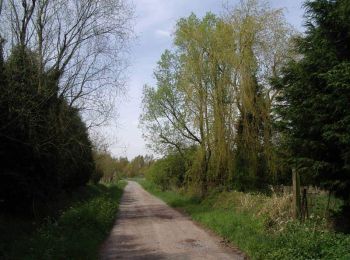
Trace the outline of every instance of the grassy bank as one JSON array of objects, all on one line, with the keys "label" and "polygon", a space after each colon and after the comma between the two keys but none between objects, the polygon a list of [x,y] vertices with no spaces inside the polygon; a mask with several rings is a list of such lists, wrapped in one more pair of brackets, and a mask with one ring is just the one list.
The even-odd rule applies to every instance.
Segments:
[{"label": "grassy bank", "polygon": [[109,233],[115,219],[119,200],[126,182],[122,181],[116,184],[106,185],[89,185],[77,193],[72,196],[70,206],[64,210],[56,220],[48,219],[39,225],[27,220],[21,219],[15,219],[7,217],[1,217],[0,236],[0,259],[97,259],[97,256],[99,247]]},{"label": "grassy bank", "polygon": [[150,192],[163,200],[171,206],[180,208],[184,210],[195,220],[214,231],[218,234],[234,244],[247,254],[253,259],[350,259],[350,236],[329,231],[326,227],[325,219],[313,214],[312,218],[304,223],[290,221],[288,216],[290,213],[285,207],[288,202],[288,198],[275,198],[257,194],[246,194],[238,192],[214,192],[205,199],[201,200],[172,191],[162,191],[153,184],[145,180],[139,181],[143,187]]}]

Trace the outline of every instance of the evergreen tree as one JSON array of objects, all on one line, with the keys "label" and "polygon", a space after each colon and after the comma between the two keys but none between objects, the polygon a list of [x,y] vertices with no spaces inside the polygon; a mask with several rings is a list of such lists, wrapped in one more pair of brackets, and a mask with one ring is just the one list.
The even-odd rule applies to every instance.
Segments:
[{"label": "evergreen tree", "polygon": [[306,31],[304,36],[296,40],[296,46],[299,58],[288,63],[284,69],[283,76],[274,83],[282,92],[279,100],[278,111],[282,119],[278,123],[279,127],[286,133],[288,146],[291,153],[291,160],[301,172],[305,182],[310,181],[317,185],[322,185],[350,204],[350,85],[350,2],[346,0],[317,0],[306,2]]},{"label": "evergreen tree", "polygon": [[[48,74],[38,75],[39,62],[36,54],[20,45],[13,49],[9,58],[0,64],[1,81],[0,86],[0,163],[1,167],[0,176],[0,200],[2,204],[1,209],[30,212],[38,204],[52,200],[63,191],[69,191],[87,183],[94,169],[91,143],[88,137],[87,129],[81,118],[77,109],[68,106],[66,100],[58,97],[57,75]],[[39,90],[39,76],[42,84]]]}]

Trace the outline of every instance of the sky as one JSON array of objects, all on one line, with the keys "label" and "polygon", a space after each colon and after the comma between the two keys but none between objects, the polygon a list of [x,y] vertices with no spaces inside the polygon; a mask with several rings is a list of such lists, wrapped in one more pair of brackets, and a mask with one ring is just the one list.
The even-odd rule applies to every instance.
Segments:
[{"label": "sky", "polygon": [[[208,12],[220,15],[223,10],[223,1],[219,0],[134,0],[133,4],[135,9],[135,14],[134,29],[136,37],[134,44],[130,50],[127,89],[126,95],[119,99],[117,104],[118,114],[117,120],[115,126],[109,128],[107,132],[109,136],[110,150],[113,156],[126,156],[131,159],[138,155],[152,154],[152,152],[146,148],[146,143],[142,136],[142,132],[139,126],[139,117],[141,113],[142,90],[144,85],[154,85],[155,81],[153,77],[153,72],[161,55],[165,49],[171,49],[173,40],[172,35],[176,23],[178,19],[189,16],[193,12],[199,17],[203,16]],[[269,0],[271,8],[283,8],[287,21],[299,31],[302,31],[303,17],[304,11],[302,7],[303,0]],[[225,0],[231,6],[237,4],[240,0]]]}]

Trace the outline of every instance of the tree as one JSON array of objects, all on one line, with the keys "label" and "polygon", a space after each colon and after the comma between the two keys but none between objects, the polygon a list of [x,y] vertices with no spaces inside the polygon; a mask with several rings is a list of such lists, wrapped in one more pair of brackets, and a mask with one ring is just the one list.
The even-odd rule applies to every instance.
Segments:
[{"label": "tree", "polygon": [[285,21],[281,10],[274,10],[253,0],[246,0],[233,9],[229,9],[224,17],[218,17],[210,13],[200,19],[193,14],[179,20],[176,27],[173,52],[166,51],[162,56],[155,74],[157,84],[154,88],[146,86],[144,94],[144,112],[141,118],[142,125],[146,126],[144,135],[153,144],[161,144],[170,149],[164,151],[173,153],[175,148],[182,155],[186,149],[196,147],[196,152],[187,175],[188,184],[199,186],[200,193],[204,195],[210,187],[221,185],[228,186],[233,184],[238,188],[255,188],[267,183],[277,171],[273,139],[277,137],[272,128],[273,114],[271,110],[278,92],[270,83],[270,77],[279,75],[284,58],[288,55],[289,39],[293,31]]},{"label": "tree", "polygon": [[[145,174],[146,178],[154,183],[158,186],[163,190],[174,188],[178,188],[184,185],[185,175],[186,177],[186,171],[188,170],[187,166],[187,162],[182,153],[182,155],[177,152],[169,154],[165,157],[157,160],[148,168],[146,169]],[[184,151],[184,153],[188,153],[188,151]]]},{"label": "tree", "polygon": [[[100,125],[113,113],[114,97],[121,91],[124,85],[123,72],[126,66],[124,56],[126,47],[131,34],[132,9],[124,0],[110,1],[60,0],[27,0],[21,1],[9,0],[2,2],[2,9],[0,35],[7,41],[6,50],[7,55],[14,46],[22,45],[36,53],[39,61],[38,74],[43,74],[44,71],[52,73],[58,80],[58,90],[50,94],[55,94],[65,98],[70,106],[77,107],[85,112],[84,115],[91,125]],[[44,78],[39,78],[38,89],[42,89]]]},{"label": "tree", "polygon": [[140,116],[140,123],[144,130],[144,136],[151,141],[149,144],[156,152],[160,151],[165,152],[171,148],[176,149],[181,155],[182,149],[190,144],[202,142],[197,135],[197,131],[193,123],[193,116],[186,103],[185,94],[181,89],[180,70],[179,57],[167,50],[162,55],[157,68],[154,74],[157,81],[157,89],[147,86],[144,87],[143,102],[144,113]]},{"label": "tree", "polygon": [[333,1],[325,0],[306,1],[306,23],[307,29],[304,36],[296,39],[296,50],[299,55],[298,59],[291,60],[284,69],[282,77],[275,79],[276,88],[280,91],[278,111],[281,117],[278,125],[286,136],[286,145],[290,150],[290,161],[299,169],[305,182],[310,182],[325,187],[350,204],[350,137],[349,133],[350,125],[350,108],[349,104],[350,96],[350,20],[349,16],[350,8],[350,1],[342,0]]},{"label": "tree", "polygon": [[[86,184],[95,169],[92,153],[92,145],[89,139],[88,130],[92,123],[99,126],[109,115],[115,92],[120,90],[122,82],[120,76],[124,68],[122,54],[130,35],[130,22],[132,11],[123,0],[118,1],[52,0],[28,0],[18,1],[0,1],[0,21],[2,25],[0,29],[0,89],[0,132],[1,176],[0,199],[7,209],[12,208],[29,211],[34,210],[36,204],[51,201],[62,192],[69,192],[78,187]],[[90,118],[89,127],[82,121],[82,114],[86,119],[90,115],[97,115],[98,119]],[[105,97],[112,98],[107,101]]]},{"label": "tree", "polygon": [[[2,144],[0,151],[1,157],[0,161],[1,167],[0,176],[1,180],[0,197],[4,205],[3,209],[9,209],[29,212],[35,210],[37,205],[52,200],[64,191],[70,191],[87,183],[94,169],[91,151],[91,145],[85,125],[82,121],[78,110],[69,106],[65,99],[55,95],[47,94],[57,89],[57,81],[51,77],[51,73],[38,74],[39,61],[35,53],[20,45],[13,49],[11,55],[4,63],[2,70],[3,75],[0,94],[0,140]],[[38,90],[39,76],[44,80],[43,91]]]}]

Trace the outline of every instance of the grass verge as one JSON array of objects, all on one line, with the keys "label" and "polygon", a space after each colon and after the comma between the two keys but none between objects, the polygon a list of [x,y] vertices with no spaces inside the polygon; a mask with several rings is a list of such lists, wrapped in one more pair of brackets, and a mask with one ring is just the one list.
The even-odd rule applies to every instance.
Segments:
[{"label": "grass verge", "polygon": [[120,200],[126,181],[121,181],[116,184],[106,185],[89,185],[81,191],[73,196],[71,206],[64,211],[56,220],[47,219],[39,228],[32,229],[28,220],[1,218],[0,237],[0,258],[5,259],[97,259],[99,247],[108,234],[114,222]]},{"label": "grass verge", "polygon": [[[318,218],[312,219],[304,223],[292,222],[284,223],[284,230],[271,230],[268,215],[255,215],[256,207],[246,207],[247,210],[238,209],[235,205],[235,198],[237,194],[228,192],[224,193],[217,192],[212,194],[202,201],[173,191],[162,191],[154,184],[146,180],[141,180],[140,183],[144,188],[156,196],[164,200],[168,205],[180,208],[186,212],[196,221],[209,228],[238,247],[253,259],[350,259],[350,236],[318,228],[323,220]],[[249,198],[261,204],[262,198],[258,195],[255,196],[250,194]],[[241,196],[240,199],[246,199]]]}]

